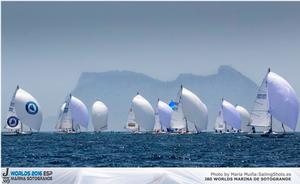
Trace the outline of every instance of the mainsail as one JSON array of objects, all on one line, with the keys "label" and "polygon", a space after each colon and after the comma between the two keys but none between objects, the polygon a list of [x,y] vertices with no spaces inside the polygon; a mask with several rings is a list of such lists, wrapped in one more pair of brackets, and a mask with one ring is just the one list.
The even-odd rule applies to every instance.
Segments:
[{"label": "mainsail", "polygon": [[215,126],[215,130],[221,131],[225,131],[225,123],[224,123],[222,111],[220,110],[216,119]]},{"label": "mainsail", "polygon": [[65,102],[61,107],[59,116],[59,120],[56,127],[58,129],[73,129],[72,116],[71,111],[69,109],[69,101]]},{"label": "mainsail", "polygon": [[250,125],[251,121],[249,112],[243,107],[238,105],[237,104],[236,109],[239,113],[241,121],[241,131],[245,132],[249,132],[251,128]]},{"label": "mainsail", "polygon": [[97,131],[103,130],[107,129],[108,113],[108,109],[106,105],[102,102],[101,101],[97,101],[93,104],[92,109],[92,121],[94,126],[94,130]]},{"label": "mainsail", "polygon": [[298,118],[299,106],[299,101],[294,90],[290,84],[283,78],[277,74],[273,72],[269,72],[268,74],[267,81],[268,95],[269,103],[269,111],[272,115],[275,118],[282,123],[286,125],[293,130],[297,129],[296,128]]},{"label": "mainsail", "polygon": [[16,115],[20,122],[25,124],[29,127],[31,128],[39,131],[41,126],[42,120],[42,112],[40,107],[36,99],[30,94],[24,90],[20,88],[17,88],[17,89],[14,100],[15,111]]},{"label": "mainsail", "polygon": [[186,120],[183,113],[182,107],[182,103],[181,102],[177,103],[179,102],[172,102],[177,105],[173,105],[173,109],[171,117],[170,128],[174,130],[180,130],[188,128],[186,126]]},{"label": "mainsail", "polygon": [[153,131],[155,132],[159,132],[163,129],[162,128],[159,118],[157,110],[155,113],[155,121]]},{"label": "mainsail", "polygon": [[154,126],[155,120],[155,116],[153,107],[151,105],[145,98],[138,94],[138,95],[135,96],[132,101],[132,111],[134,114],[134,122],[136,122],[140,127],[146,131],[152,131]]},{"label": "mainsail", "polygon": [[126,122],[125,128],[133,132],[135,132],[139,131],[139,126],[135,121],[135,116],[133,111],[131,107],[128,114],[127,124]]},{"label": "mainsail", "polygon": [[251,119],[251,126],[264,127],[269,127],[271,124],[271,117],[269,113],[269,103],[268,96],[267,83],[267,79],[268,73],[265,77],[258,90],[256,98],[254,102],[254,105],[250,115]]},{"label": "mainsail", "polygon": [[[226,126],[228,125],[233,128],[240,129],[241,127],[241,122],[239,113],[236,109],[232,104],[225,100],[222,101],[222,106],[221,111],[222,109],[223,120]],[[228,130],[228,127],[227,128]]]}]

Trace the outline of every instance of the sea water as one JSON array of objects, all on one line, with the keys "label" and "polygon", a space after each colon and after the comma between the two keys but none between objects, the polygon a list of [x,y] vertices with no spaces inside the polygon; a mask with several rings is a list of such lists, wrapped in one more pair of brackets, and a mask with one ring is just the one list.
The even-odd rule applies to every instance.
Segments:
[{"label": "sea water", "polygon": [[184,135],[156,134],[143,134],[115,133],[106,132],[102,133],[59,134],[53,133],[35,133],[31,135],[21,136],[2,136],[2,167],[300,167],[300,133],[290,134],[283,138],[249,138],[241,134],[221,134],[207,133]]}]

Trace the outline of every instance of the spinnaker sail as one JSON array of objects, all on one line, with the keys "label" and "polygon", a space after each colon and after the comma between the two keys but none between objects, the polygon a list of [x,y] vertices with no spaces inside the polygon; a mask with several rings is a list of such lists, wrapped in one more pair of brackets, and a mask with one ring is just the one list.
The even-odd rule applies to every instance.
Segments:
[{"label": "spinnaker sail", "polygon": [[249,132],[251,128],[250,124],[251,122],[250,115],[248,111],[243,107],[238,105],[236,105],[236,109],[239,113],[241,121],[241,131],[244,132]]},{"label": "spinnaker sail", "polygon": [[71,133],[78,132],[81,126],[88,128],[88,124],[89,120],[88,111],[86,106],[82,101],[75,97],[70,94],[67,98],[66,100],[61,107],[62,112],[60,112],[59,117],[58,124],[57,122],[56,128],[60,130],[62,132]]},{"label": "spinnaker sail", "polygon": [[[155,115],[154,110],[150,103],[142,96],[138,94],[133,98],[132,103],[130,110],[129,116],[131,116],[131,118],[129,118],[132,125],[133,123],[137,124],[140,129],[146,131],[153,131],[153,129],[155,122]],[[128,121],[127,124],[128,126]]]},{"label": "spinnaker sail", "polygon": [[92,109],[92,121],[94,126],[94,130],[97,131],[99,131],[107,129],[108,113],[108,109],[106,105],[102,102],[98,100],[93,104]]},{"label": "spinnaker sail", "polygon": [[170,124],[173,110],[172,109],[169,105],[164,102],[160,100],[159,99],[157,106],[157,112],[159,123],[161,126],[161,131],[167,132],[170,128]]}]

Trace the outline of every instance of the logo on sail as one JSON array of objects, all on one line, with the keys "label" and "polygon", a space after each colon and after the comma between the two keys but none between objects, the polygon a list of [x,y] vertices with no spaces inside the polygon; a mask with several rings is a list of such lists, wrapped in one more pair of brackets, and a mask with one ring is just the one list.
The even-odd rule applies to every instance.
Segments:
[{"label": "logo on sail", "polygon": [[35,102],[31,102],[33,101],[29,102],[26,104],[26,110],[28,113],[33,115],[37,113],[38,111],[38,107]]},{"label": "logo on sail", "polygon": [[7,121],[8,126],[12,127],[12,128],[17,126],[19,122],[18,118],[14,116],[12,116],[8,118]]},{"label": "logo on sail", "polygon": [[176,102],[172,101],[169,103],[169,105],[173,110],[177,110],[177,106],[178,104]]}]

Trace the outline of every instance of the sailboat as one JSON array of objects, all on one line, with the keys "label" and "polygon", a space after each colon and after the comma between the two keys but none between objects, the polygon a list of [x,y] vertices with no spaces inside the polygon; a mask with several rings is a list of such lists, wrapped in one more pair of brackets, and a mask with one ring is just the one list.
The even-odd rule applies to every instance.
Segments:
[{"label": "sailboat", "polygon": [[174,133],[191,133],[193,129],[195,133],[199,133],[207,128],[208,120],[208,113],[206,105],[201,101],[199,97],[189,90],[185,88],[181,85],[180,89],[177,95],[177,97],[175,101],[171,101],[169,105],[173,109],[170,126],[170,131]]},{"label": "sailboat", "polygon": [[[290,84],[283,78],[269,69],[261,84],[258,90],[257,94],[252,111],[250,115],[252,122],[251,120],[252,131],[246,136],[251,137],[283,137],[285,134],[285,129],[284,125],[288,127],[293,130],[297,129],[296,128],[298,118],[299,106],[299,101],[294,90]],[[284,133],[278,133],[273,131],[273,123],[274,119],[280,122]],[[257,132],[256,128],[261,127],[269,129],[268,131],[262,132]]]},{"label": "sailboat", "polygon": [[155,115],[154,110],[150,103],[142,96],[141,96],[138,92],[137,95],[133,98],[130,110],[129,109],[128,119],[125,128],[133,132],[137,133],[142,131],[144,132],[148,132],[153,131],[153,129],[155,122]]},{"label": "sailboat", "polygon": [[98,100],[93,104],[92,109],[92,121],[94,126],[94,130],[95,132],[99,132],[107,129],[108,113],[108,109],[106,105],[102,102]]},{"label": "sailboat", "polygon": [[1,133],[4,135],[31,135],[32,133],[32,129],[39,131],[40,129],[43,117],[42,116],[42,112],[40,107],[37,101],[31,94],[17,86],[17,87],[14,93],[11,101],[5,126],[5,131]]},{"label": "sailboat", "polygon": [[239,112],[235,109],[237,108],[229,102],[223,99],[222,100],[221,108],[216,119],[215,127],[215,131],[221,133],[232,133],[237,132],[240,130],[241,126],[241,121]]},{"label": "sailboat", "polygon": [[157,106],[155,114],[155,119],[154,132],[159,133],[167,133],[170,128],[170,124],[172,115],[172,111],[173,111],[171,107],[166,103],[158,99],[158,101]]},{"label": "sailboat", "polygon": [[250,124],[251,122],[251,120],[249,112],[243,107],[239,105],[235,105],[237,106],[235,107],[238,112],[239,112],[241,123],[241,132],[249,132],[251,128]]},{"label": "sailboat", "polygon": [[55,128],[59,131],[56,133],[80,133],[80,126],[85,127],[83,128],[88,128],[88,124],[89,120],[88,111],[86,106],[82,101],[75,97],[70,94],[71,95],[68,95],[65,101],[62,105],[60,111],[58,119],[58,121]]}]

